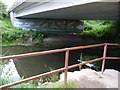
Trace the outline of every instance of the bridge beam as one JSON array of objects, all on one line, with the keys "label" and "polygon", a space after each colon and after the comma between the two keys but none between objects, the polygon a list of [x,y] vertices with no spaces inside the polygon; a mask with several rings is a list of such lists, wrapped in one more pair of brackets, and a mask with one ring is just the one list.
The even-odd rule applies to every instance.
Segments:
[{"label": "bridge beam", "polygon": [[45,1],[41,0],[38,2],[28,2],[31,0],[24,0],[24,2],[23,3],[19,5],[19,4],[12,7],[11,8],[9,11],[10,12],[14,12],[14,17],[25,18],[32,18],[49,19],[70,19],[74,20],[89,19],[118,19],[118,12],[119,0],[113,0],[115,1],[109,0],[43,0]]}]

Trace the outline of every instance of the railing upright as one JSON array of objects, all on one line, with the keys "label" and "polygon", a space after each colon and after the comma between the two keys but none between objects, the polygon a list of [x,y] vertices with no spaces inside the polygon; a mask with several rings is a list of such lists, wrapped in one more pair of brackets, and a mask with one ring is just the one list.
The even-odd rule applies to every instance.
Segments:
[{"label": "railing upright", "polygon": [[68,67],[69,55],[69,49],[66,50],[65,59],[65,67],[64,80],[64,87],[67,88],[67,77]]},{"label": "railing upright", "polygon": [[103,73],[105,65],[106,58],[107,48],[107,43],[105,43],[104,48],[103,56],[102,67],[101,71],[103,75]]}]

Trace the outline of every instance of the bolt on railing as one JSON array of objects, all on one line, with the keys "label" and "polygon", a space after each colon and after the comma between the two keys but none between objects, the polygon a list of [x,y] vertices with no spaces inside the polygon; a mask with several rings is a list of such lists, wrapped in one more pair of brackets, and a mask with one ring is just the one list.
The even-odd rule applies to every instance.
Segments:
[{"label": "bolt on railing", "polygon": [[[0,89],[6,88],[19,84],[30,81],[30,80],[34,80],[34,79],[49,75],[55,73],[63,71],[65,71],[64,76],[64,86],[67,87],[66,82],[67,84],[67,75],[68,69],[74,68],[79,66],[83,65],[97,61],[103,60],[102,64],[102,68],[101,72],[103,73],[105,64],[105,60],[108,59],[120,59],[120,57],[106,57],[107,50],[107,46],[110,45],[120,45],[120,44],[113,44],[109,43],[105,43],[103,44],[91,45],[87,46],[83,46],[70,48],[60,49],[55,50],[47,51],[32,53],[17,55],[2,57],[0,57],[0,60],[4,60],[18,58],[31,56],[40,55],[54,53],[60,52],[64,52],[64,51],[66,52],[65,57],[65,67],[60,69],[59,69],[49,72],[34,76],[28,78],[15,82],[1,86],[0,85]],[[98,47],[99,46],[104,46],[104,48],[103,57],[99,58],[84,62],[84,63],[75,64],[75,65],[68,66],[69,56],[69,51],[73,50],[82,49],[94,47]]]}]

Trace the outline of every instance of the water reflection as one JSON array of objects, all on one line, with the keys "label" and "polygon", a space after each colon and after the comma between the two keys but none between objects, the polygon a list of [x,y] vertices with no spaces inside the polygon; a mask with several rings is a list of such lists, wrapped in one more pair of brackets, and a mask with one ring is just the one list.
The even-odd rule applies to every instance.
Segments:
[{"label": "water reflection", "polygon": [[7,80],[9,79],[10,80],[19,80],[20,78],[20,77],[14,63],[12,59],[10,59],[8,63],[4,65],[2,72],[1,70],[2,74],[1,72],[1,78],[3,78]]}]

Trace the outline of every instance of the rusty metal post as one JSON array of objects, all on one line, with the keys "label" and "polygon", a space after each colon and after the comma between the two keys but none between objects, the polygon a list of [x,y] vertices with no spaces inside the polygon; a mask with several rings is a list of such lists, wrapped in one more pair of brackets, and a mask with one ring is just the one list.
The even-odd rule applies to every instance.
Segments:
[{"label": "rusty metal post", "polygon": [[104,70],[106,57],[107,49],[107,43],[105,43],[104,48],[103,56],[102,69],[101,68],[102,75]]},{"label": "rusty metal post", "polygon": [[67,78],[68,66],[69,54],[69,49],[66,50],[65,59],[65,67],[64,80],[64,87],[67,88]]}]

